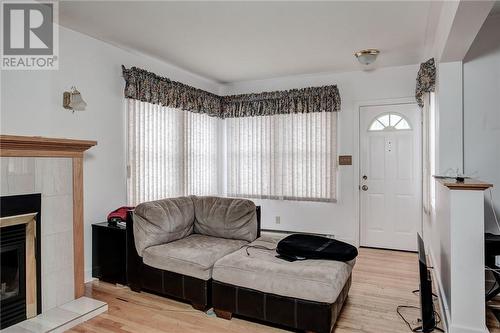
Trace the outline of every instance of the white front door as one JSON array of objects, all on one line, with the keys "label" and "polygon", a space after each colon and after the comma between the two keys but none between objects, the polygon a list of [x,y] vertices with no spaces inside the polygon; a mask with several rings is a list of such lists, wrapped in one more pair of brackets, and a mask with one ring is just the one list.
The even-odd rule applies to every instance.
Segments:
[{"label": "white front door", "polygon": [[395,105],[367,106],[360,108],[360,245],[371,247],[413,251],[417,250],[416,233],[421,231],[421,209],[422,205],[421,194],[422,189],[421,178],[422,171],[421,160],[421,112],[416,104],[399,104]]}]

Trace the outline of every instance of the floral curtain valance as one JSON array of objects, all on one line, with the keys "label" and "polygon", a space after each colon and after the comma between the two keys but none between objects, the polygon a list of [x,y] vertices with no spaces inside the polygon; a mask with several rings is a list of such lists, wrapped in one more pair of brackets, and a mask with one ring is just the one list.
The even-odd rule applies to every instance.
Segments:
[{"label": "floral curtain valance", "polygon": [[341,102],[339,93],[336,85],[330,85],[332,86],[314,87],[284,91],[266,92],[255,94],[249,94],[226,96],[222,97],[222,116],[225,118],[255,116],[298,113],[325,112],[333,112],[340,111]]},{"label": "floral curtain valance", "polygon": [[122,65],[123,76],[126,83],[124,93],[125,97],[142,101],[154,104],[159,104],[173,108],[177,108],[198,113],[206,113],[212,116],[219,116],[221,108],[221,101],[220,97],[214,94],[162,77],[142,69],[135,67],[127,69]]},{"label": "floral curtain valance", "polygon": [[323,112],[339,112],[341,103],[339,92],[336,85],[271,92],[226,96],[220,96],[177,82],[168,79],[142,69],[135,67],[127,69],[122,65],[123,75],[126,83],[124,93],[125,97],[155,104],[160,104],[166,106],[223,118],[257,116],[296,113]]},{"label": "floral curtain valance", "polygon": [[427,61],[421,64],[417,77],[416,82],[416,99],[419,106],[422,107],[424,106],[423,95],[429,92],[434,92],[435,88],[436,74],[436,69],[435,65],[434,58],[432,58]]}]

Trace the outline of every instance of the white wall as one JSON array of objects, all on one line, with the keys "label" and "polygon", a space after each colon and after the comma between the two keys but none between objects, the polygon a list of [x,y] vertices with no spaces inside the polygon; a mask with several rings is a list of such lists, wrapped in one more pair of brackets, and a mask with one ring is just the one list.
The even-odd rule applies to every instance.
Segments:
[{"label": "white wall", "polygon": [[[269,200],[254,200],[262,206],[262,227],[266,229],[307,232],[325,234],[333,234],[337,238],[353,243],[358,243],[358,215],[356,204],[358,197],[358,136],[359,116],[357,106],[359,102],[402,98],[406,97],[413,98],[415,89],[415,80],[418,69],[417,65],[387,68],[364,72],[360,71],[332,74],[294,76],[265,80],[242,82],[225,85],[221,91],[225,95],[244,93],[279,90],[304,87],[337,84],[342,100],[342,108],[338,118],[338,155],[353,155],[353,166],[339,166],[338,173],[337,203],[323,203]],[[281,216],[281,224],[275,223],[275,216]]]},{"label": "white wall", "polygon": [[[202,89],[217,93],[218,85],[210,81],[144,55],[135,54],[62,27],[60,27],[60,62],[58,71],[1,71],[1,95],[0,134],[32,135],[97,140],[99,144],[86,153],[84,163],[85,263],[86,279],[90,279],[91,261],[91,224],[105,220],[107,213],[113,209],[126,204],[126,134],[125,130],[126,118],[123,102],[124,81],[121,75],[121,65],[128,67],[137,66]],[[73,85],[77,87],[88,104],[87,111],[73,113],[62,108],[62,93]]]},{"label": "white wall", "polygon": [[[445,175],[443,174],[455,175],[457,171],[463,173],[463,157],[462,78],[462,61],[439,63],[437,66],[435,124],[435,155],[434,155],[436,174]],[[451,281],[450,253],[451,249],[450,233],[451,231],[449,211],[449,202],[444,192],[444,187],[437,182],[433,182],[436,194],[435,203],[432,203],[430,218],[424,218],[423,224],[425,245],[434,267],[433,273],[437,283],[441,299],[443,318],[444,323],[448,325],[448,315],[451,301],[449,292]]]},{"label": "white wall", "polygon": [[[500,215],[500,41],[499,37],[500,27],[500,15],[488,18],[483,26],[470,49],[464,62],[464,154],[465,172],[493,184],[494,206],[499,217]],[[489,195],[486,195],[485,208],[486,232],[500,233],[494,221]]]},{"label": "white wall", "polygon": [[[488,18],[482,27],[464,60],[439,64],[436,91],[437,102],[436,117],[436,171],[442,174],[448,171],[457,169],[466,174],[494,184],[496,210],[500,212],[500,173],[500,147],[500,41],[498,37],[500,26],[500,16]],[[426,226],[427,231],[425,240],[432,258],[434,269],[434,276],[437,280],[445,308],[443,321],[451,320],[446,315],[453,305],[449,293],[452,276],[451,258],[452,244],[450,237],[453,229],[447,211],[450,207],[443,193],[443,186],[437,184],[436,201],[430,221]],[[489,200],[486,200],[485,211],[486,231],[499,232],[493,221]],[[476,220],[469,223],[484,223]]]},{"label": "white wall", "polygon": [[[338,127],[338,154],[352,154],[354,166],[340,166],[338,173],[338,203],[320,203],[265,200],[257,200],[263,207],[263,228],[333,234],[337,237],[356,244],[358,229],[356,203],[358,192],[357,147],[358,125],[358,111],[355,104],[360,102],[407,97],[413,98],[418,65],[380,69],[373,71],[297,76],[258,81],[242,82],[223,86],[149,57],[124,50],[62,27],[60,33],[60,65],[58,71],[2,71],[0,130],[1,134],[34,135],[98,140],[98,144],[86,154],[84,166],[85,196],[85,261],[86,279],[90,279],[91,263],[91,241],[90,224],[104,220],[109,211],[126,203],[126,119],[123,104],[123,92],[124,82],[121,76],[121,63],[127,67],[138,66],[187,84],[216,93],[227,94],[276,90],[333,84],[338,84],[342,100],[342,110],[339,114]],[[87,111],[72,113],[62,108],[62,93],[73,85],[77,86],[88,104]],[[281,216],[281,224],[277,225],[273,221],[277,215]]]},{"label": "white wall", "polygon": [[436,86],[436,127],[438,130],[436,132],[436,172],[439,174],[454,174],[463,172],[463,125],[462,110],[463,106],[462,101],[462,61],[442,63],[437,65],[438,75]]}]

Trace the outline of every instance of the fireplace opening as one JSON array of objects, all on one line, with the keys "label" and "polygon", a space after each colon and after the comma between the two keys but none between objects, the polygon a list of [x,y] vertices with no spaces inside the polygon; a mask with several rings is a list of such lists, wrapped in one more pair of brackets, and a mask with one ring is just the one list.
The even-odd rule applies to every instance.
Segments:
[{"label": "fireplace opening", "polygon": [[19,296],[20,292],[20,268],[22,267],[19,248],[13,249],[6,249],[2,251],[0,257],[0,261],[2,264],[2,270],[0,273],[0,301],[7,300]]},{"label": "fireplace opening", "polygon": [[6,227],[1,234],[1,256],[0,261],[2,269],[0,273],[0,301],[5,301],[14,299],[24,295],[25,288],[24,284],[25,266],[25,225],[19,225],[17,226]]},{"label": "fireplace opening", "polygon": [[1,253],[0,257],[0,261],[2,264],[2,270],[0,273],[0,301],[7,300],[19,296],[20,292],[20,273],[19,271],[22,266],[20,263],[20,253],[19,249],[6,249]]},{"label": "fireplace opening", "polygon": [[25,280],[26,262],[25,258],[26,248],[26,224],[3,227],[0,232],[1,267],[0,278],[1,329],[15,323],[26,319],[26,285]]},{"label": "fireplace opening", "polygon": [[40,235],[40,215],[41,197],[40,194],[24,195],[0,197],[0,330],[37,315],[41,312],[41,288]]}]

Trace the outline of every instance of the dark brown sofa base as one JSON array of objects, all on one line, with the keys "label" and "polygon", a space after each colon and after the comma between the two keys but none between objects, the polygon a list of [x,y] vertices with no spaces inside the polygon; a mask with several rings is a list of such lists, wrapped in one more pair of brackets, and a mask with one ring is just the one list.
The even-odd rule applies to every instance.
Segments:
[{"label": "dark brown sofa base", "polygon": [[346,299],[351,285],[351,278],[350,276],[335,303],[331,304],[310,301],[266,293],[255,290],[235,286],[216,281],[212,281],[212,305],[217,316],[226,319],[231,319],[232,314],[239,315],[288,327],[295,329],[320,333],[330,333],[338,317]]},{"label": "dark brown sofa base", "polygon": [[[127,213],[126,234],[127,244],[126,248],[127,266],[127,279],[130,289],[139,293],[142,290],[149,291],[158,294],[168,296],[191,303],[194,308],[198,310],[205,310],[211,307],[211,299],[212,279],[207,281],[200,279],[177,273],[163,270],[144,264],[142,259],[138,254],[135,246],[133,230],[133,222],[132,212]],[[256,206],[257,220],[257,237],[260,237],[260,226],[261,214],[260,207]]]},{"label": "dark brown sofa base", "polygon": [[207,281],[177,273],[159,269],[143,264],[141,289],[147,291],[162,295],[171,297],[191,303],[195,309],[203,311],[207,309],[211,306],[211,280]]},{"label": "dark brown sofa base", "polygon": [[131,290],[138,292],[143,290],[189,302],[197,310],[205,310],[211,306],[211,280],[207,281],[181,274],[160,269],[144,264],[142,258],[139,256],[135,247],[133,232],[133,220],[130,212],[127,219],[127,279]]}]

